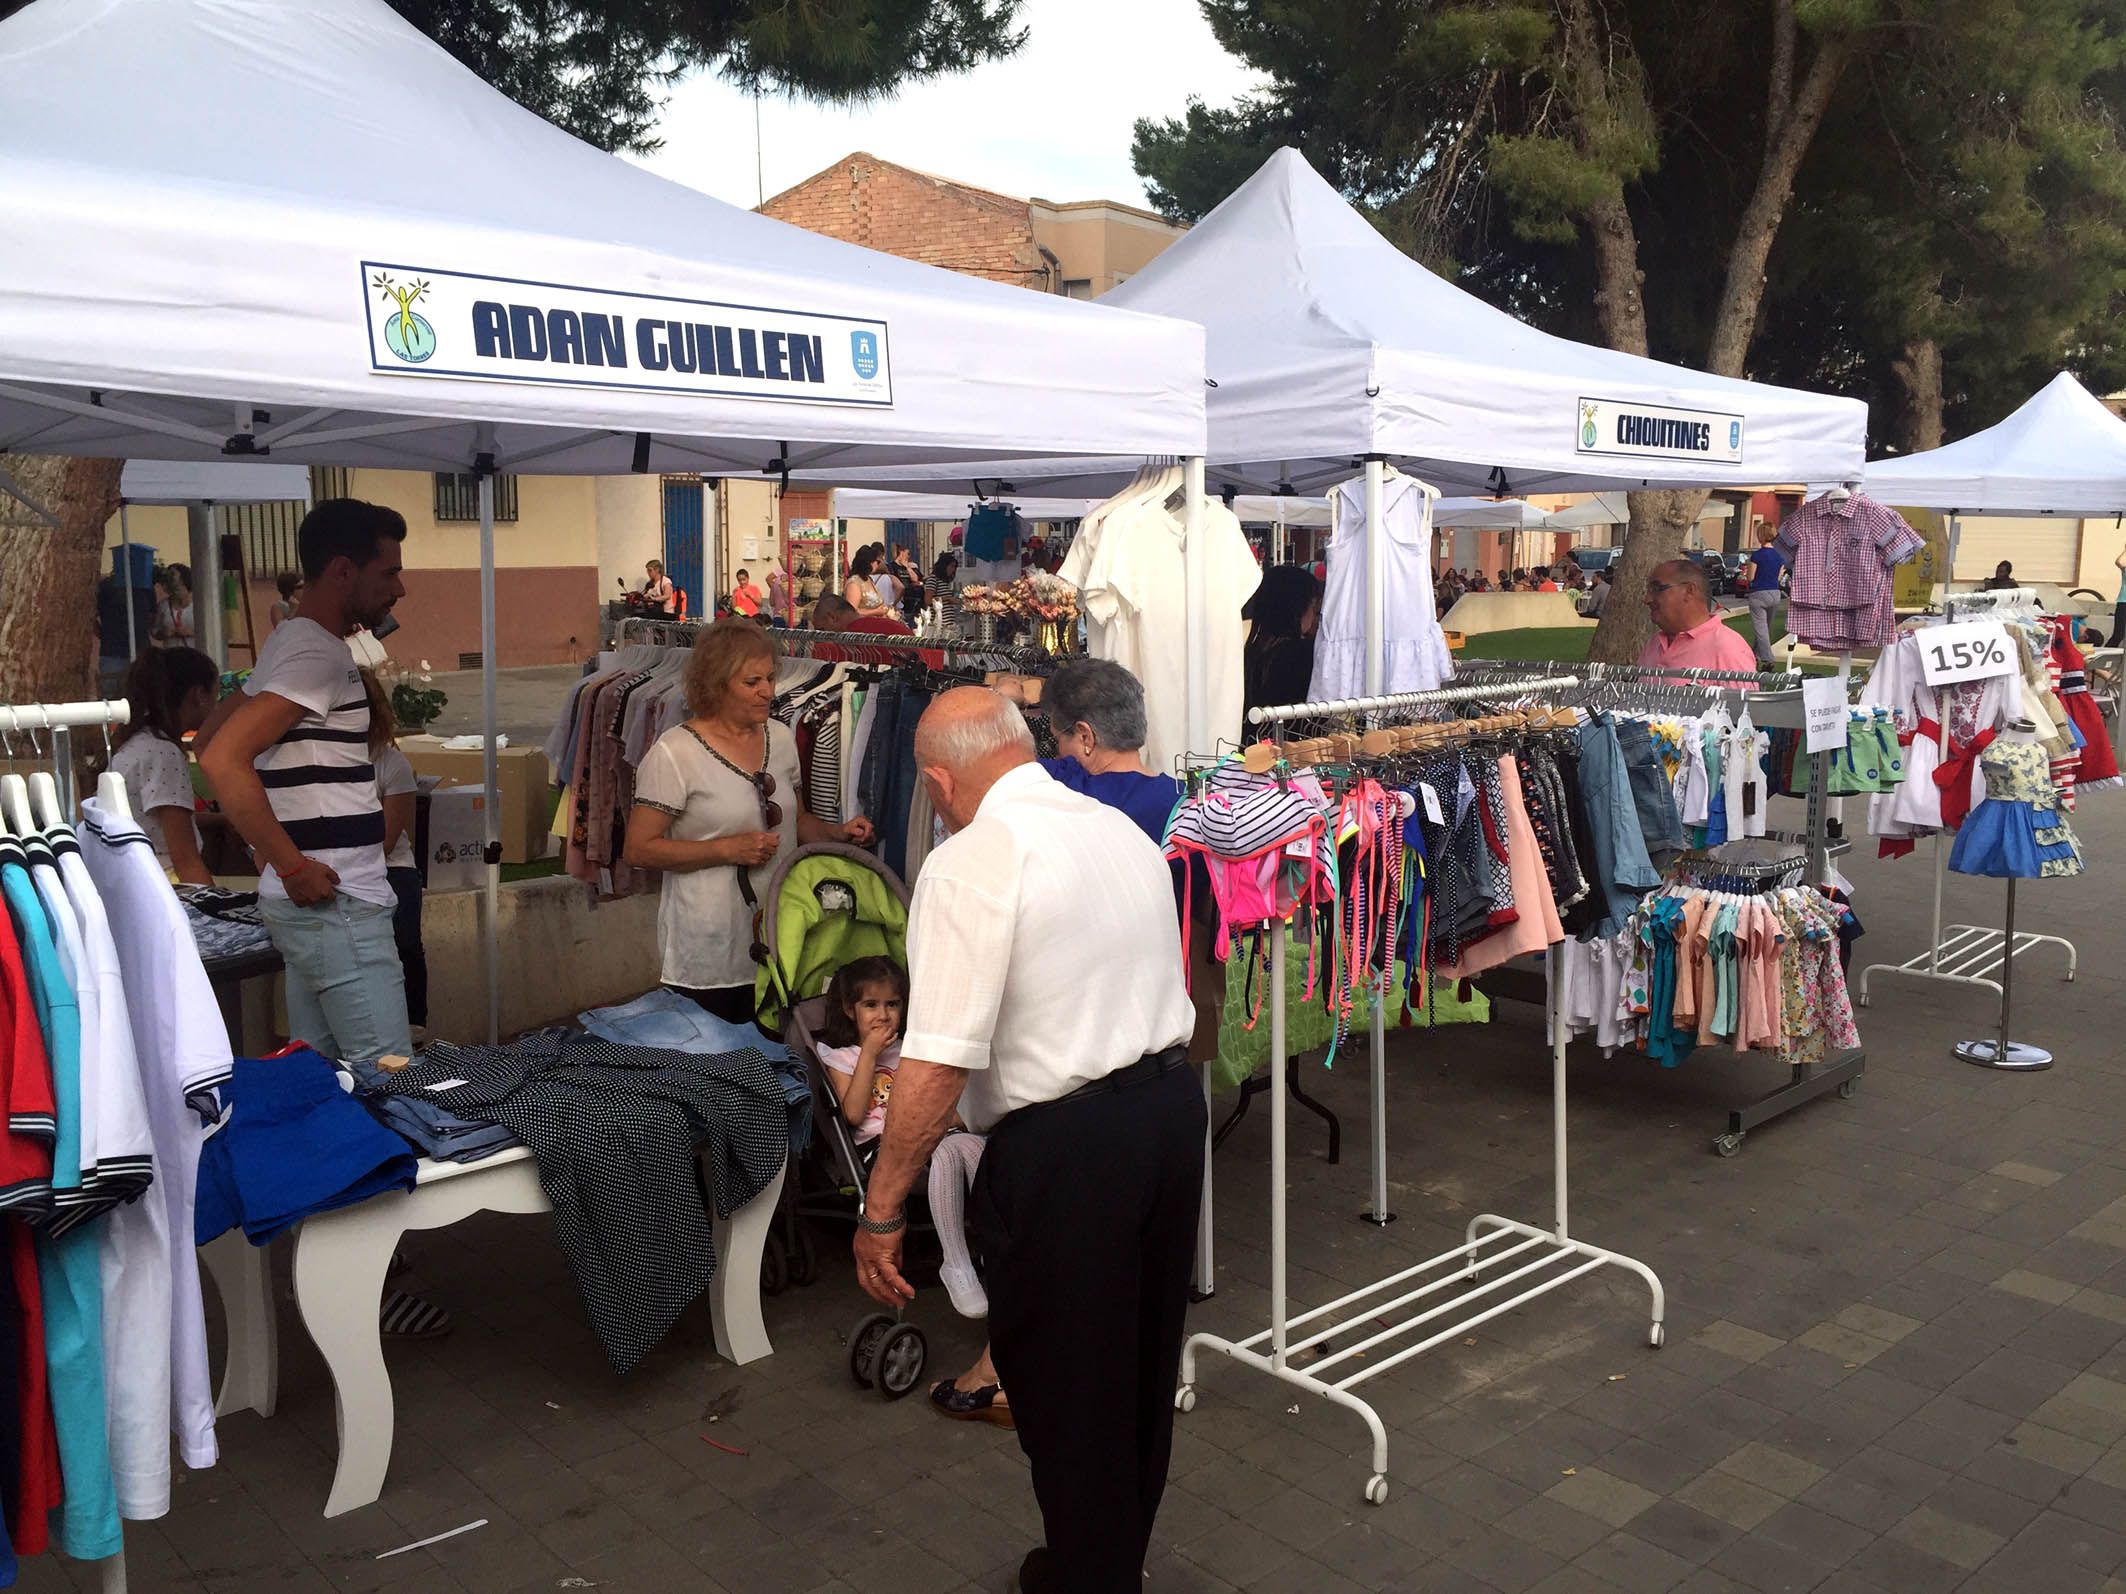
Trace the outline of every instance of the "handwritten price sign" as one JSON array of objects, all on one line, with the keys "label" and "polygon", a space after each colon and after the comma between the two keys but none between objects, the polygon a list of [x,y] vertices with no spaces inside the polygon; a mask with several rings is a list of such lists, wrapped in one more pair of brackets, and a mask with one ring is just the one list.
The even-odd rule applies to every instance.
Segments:
[{"label": "handwritten price sign", "polygon": [[1920,641],[1924,678],[1929,685],[1934,686],[2014,674],[2019,667],[2017,650],[2001,621],[1970,621],[1933,626],[1921,632]]}]

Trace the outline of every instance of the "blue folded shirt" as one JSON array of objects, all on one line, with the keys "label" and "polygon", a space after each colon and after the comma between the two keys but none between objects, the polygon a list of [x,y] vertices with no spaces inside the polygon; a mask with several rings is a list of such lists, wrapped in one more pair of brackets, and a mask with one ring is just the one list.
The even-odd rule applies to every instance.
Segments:
[{"label": "blue folded shirt", "polygon": [[[709,1054],[751,1049],[767,1058],[782,1085],[786,1104],[809,1108],[811,1091],[802,1064],[793,1058],[787,1046],[766,1037],[754,1024],[732,1024],[709,1013],[692,999],[660,987],[630,1002],[585,1011],[577,1016],[587,1033],[618,1044]],[[791,1156],[802,1155],[809,1141],[811,1121],[809,1111],[792,1114]]]},{"label": "blue folded shirt", "polygon": [[419,1163],[404,1138],[383,1125],[343,1087],[335,1066],[307,1047],[270,1059],[236,1058],[229,1083],[222,1090],[226,1117],[204,1142],[200,1159],[195,1211],[195,1241],[203,1245],[232,1227],[241,1227],[253,1244],[261,1245],[308,1216],[352,1205],[385,1191],[412,1189]]}]

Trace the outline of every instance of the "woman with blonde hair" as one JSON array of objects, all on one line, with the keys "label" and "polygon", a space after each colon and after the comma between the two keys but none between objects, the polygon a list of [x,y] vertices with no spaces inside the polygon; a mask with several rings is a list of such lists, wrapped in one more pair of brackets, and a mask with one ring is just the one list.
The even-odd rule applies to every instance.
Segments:
[{"label": "woman with blonde hair", "polygon": [[653,743],[638,769],[634,809],[629,816],[624,851],[626,862],[664,873],[658,928],[663,983],[727,1022],[744,1023],[754,1017],[752,945],[759,884],[794,847],[828,840],[866,846],[876,834],[870,821],[860,816],[841,824],[820,820],[804,809],[794,737],[788,727],[770,718],[778,654],[771,632],[750,620],[729,615],[705,629],[694,645],[685,670],[689,718]]}]

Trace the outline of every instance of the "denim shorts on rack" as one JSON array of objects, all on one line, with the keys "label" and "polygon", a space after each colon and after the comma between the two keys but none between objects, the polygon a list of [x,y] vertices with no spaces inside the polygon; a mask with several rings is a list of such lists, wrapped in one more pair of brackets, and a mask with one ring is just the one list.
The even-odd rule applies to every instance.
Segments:
[{"label": "denim shorts on rack", "polygon": [[1631,720],[1619,719],[1614,723],[1640,825],[1649,852],[1678,851],[1685,847],[1681,818],[1674,799],[1673,788],[1644,725]]}]

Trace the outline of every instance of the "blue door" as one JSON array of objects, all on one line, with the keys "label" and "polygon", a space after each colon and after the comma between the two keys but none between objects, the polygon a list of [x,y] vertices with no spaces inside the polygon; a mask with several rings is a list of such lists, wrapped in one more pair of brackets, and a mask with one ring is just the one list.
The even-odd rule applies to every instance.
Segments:
[{"label": "blue door", "polygon": [[704,581],[704,485],[700,478],[666,477],[662,480],[664,565],[668,576],[685,596],[688,616],[705,618],[707,591]]}]

